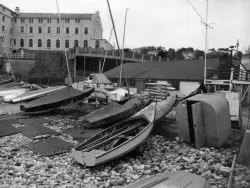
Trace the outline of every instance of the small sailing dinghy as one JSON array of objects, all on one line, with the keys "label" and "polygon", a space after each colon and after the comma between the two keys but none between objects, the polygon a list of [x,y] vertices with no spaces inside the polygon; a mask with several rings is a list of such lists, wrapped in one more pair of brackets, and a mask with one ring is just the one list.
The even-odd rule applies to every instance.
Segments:
[{"label": "small sailing dinghy", "polygon": [[[170,112],[174,104],[176,97],[177,96],[172,95],[168,97],[166,97],[168,98],[160,102],[153,102],[149,105],[147,106],[136,114],[133,116],[136,116],[143,113],[145,111],[146,111],[151,108],[156,108],[155,116],[155,121],[157,121],[163,118]],[[156,107],[155,106],[156,104]]]},{"label": "small sailing dinghy", "polygon": [[94,128],[107,127],[112,125],[129,117],[130,117],[142,109],[146,106],[151,102],[149,97],[147,96],[141,96],[139,97],[134,97],[130,99],[125,103],[124,104],[120,104],[116,102],[111,103],[87,115],[82,118],[84,123],[83,126],[89,128]]},{"label": "small sailing dinghy", "polygon": [[168,172],[160,173],[156,174],[144,179],[135,182],[129,185],[124,187],[125,188],[211,188],[211,186],[207,180],[201,176],[184,171],[181,171],[177,172]]},{"label": "small sailing dinghy", "polygon": [[108,128],[88,139],[83,142],[72,150],[72,155],[78,163],[88,166],[95,166],[112,160],[122,156],[127,153],[133,150],[145,142],[152,130],[154,125],[155,109],[152,105],[148,110],[143,112],[142,114],[132,118],[127,119]]},{"label": "small sailing dinghy", "polygon": [[44,96],[27,103],[20,106],[20,110],[27,113],[37,113],[46,111],[56,109],[62,106],[68,105],[68,104],[77,102],[89,96],[94,92],[94,88],[88,88],[82,91],[77,90],[70,86],[67,86],[52,92],[46,93],[46,95]]},{"label": "small sailing dinghy", "polygon": [[18,96],[10,100],[14,103],[16,103],[26,101],[30,101],[46,95],[47,95],[47,93],[62,89],[62,88],[66,88],[68,86],[61,85],[63,86],[58,86],[50,87],[42,89],[34,90],[35,91],[30,91],[21,95]]}]

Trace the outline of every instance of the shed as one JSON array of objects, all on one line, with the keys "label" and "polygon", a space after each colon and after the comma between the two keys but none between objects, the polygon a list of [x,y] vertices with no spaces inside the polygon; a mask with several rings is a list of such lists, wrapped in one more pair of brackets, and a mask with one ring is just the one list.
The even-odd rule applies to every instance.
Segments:
[{"label": "shed", "polygon": [[230,115],[229,108],[229,104],[227,100],[222,96],[218,94],[198,94],[185,100],[180,102],[177,106],[176,111],[177,125],[179,138],[180,142],[194,143],[196,148],[199,148],[204,146],[220,148],[225,142],[229,138],[231,127]]}]

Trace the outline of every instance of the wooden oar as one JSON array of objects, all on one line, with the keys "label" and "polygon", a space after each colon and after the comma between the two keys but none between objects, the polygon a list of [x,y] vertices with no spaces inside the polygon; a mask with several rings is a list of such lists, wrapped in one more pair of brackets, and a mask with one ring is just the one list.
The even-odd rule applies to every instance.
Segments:
[{"label": "wooden oar", "polygon": [[232,181],[234,168],[236,159],[236,155],[235,153],[234,157],[231,168],[230,173],[228,184],[227,188],[231,188],[232,186]]}]

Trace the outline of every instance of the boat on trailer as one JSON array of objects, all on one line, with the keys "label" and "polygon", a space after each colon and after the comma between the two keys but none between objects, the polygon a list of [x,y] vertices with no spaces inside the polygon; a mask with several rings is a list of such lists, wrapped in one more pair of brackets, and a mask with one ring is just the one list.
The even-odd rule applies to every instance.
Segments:
[{"label": "boat on trailer", "polygon": [[207,180],[201,176],[184,171],[181,171],[177,172],[168,172],[160,173],[156,174],[144,179],[135,182],[131,184],[124,187],[125,188],[211,188],[211,186]]},{"label": "boat on trailer", "polygon": [[72,150],[72,155],[78,163],[88,166],[94,166],[99,165],[117,158],[122,156],[127,153],[135,149],[146,141],[152,130],[154,125],[155,109],[152,105],[148,110],[137,116],[132,118],[127,119],[108,128],[79,144],[77,147]]},{"label": "boat on trailer", "polygon": [[149,97],[144,95],[144,96],[135,97],[131,98],[123,104],[120,104],[116,102],[111,103],[81,118],[84,127],[91,128],[96,128],[107,127],[112,125],[123,120],[132,116],[139,111],[149,104],[151,101]]},{"label": "boat on trailer", "polygon": [[88,88],[82,91],[77,90],[70,86],[65,87],[52,92],[46,93],[46,95],[37,99],[31,101],[22,105],[20,105],[20,110],[26,113],[36,113],[43,112],[56,109],[70,104],[71,103],[75,103],[82,100],[87,97],[91,95],[94,91],[94,88]]}]

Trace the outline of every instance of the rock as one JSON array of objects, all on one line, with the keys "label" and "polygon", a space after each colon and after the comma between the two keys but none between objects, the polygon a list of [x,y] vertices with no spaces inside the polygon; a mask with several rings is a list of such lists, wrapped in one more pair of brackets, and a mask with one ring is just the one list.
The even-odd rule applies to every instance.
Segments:
[{"label": "rock", "polygon": [[134,175],[131,177],[135,180],[139,179],[139,176],[138,175]]},{"label": "rock", "polygon": [[231,168],[222,166],[219,168],[220,173],[225,177],[229,177],[229,174],[231,170]]}]

